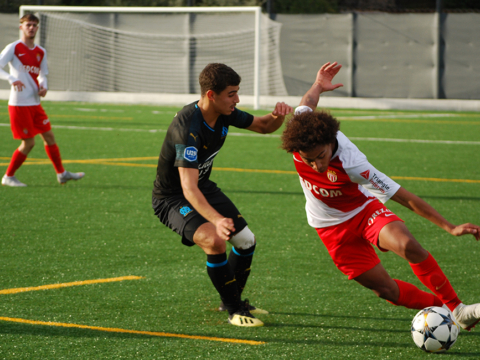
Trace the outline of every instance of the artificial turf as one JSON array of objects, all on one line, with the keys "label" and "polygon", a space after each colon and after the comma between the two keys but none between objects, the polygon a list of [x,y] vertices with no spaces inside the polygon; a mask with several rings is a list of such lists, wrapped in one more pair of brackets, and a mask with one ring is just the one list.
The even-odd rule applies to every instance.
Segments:
[{"label": "artificial turf", "polygon": [[[257,238],[258,244],[245,294],[255,306],[271,311],[269,315],[258,315],[266,324],[261,328],[239,328],[227,324],[226,315],[216,311],[219,299],[206,273],[205,256],[198,247],[188,248],[182,245],[179,236],[159,223],[151,208],[151,192],[156,170],[156,160],[167,128],[178,107],[142,106],[44,102],[67,170],[86,172],[85,179],[60,186],[39,138],[27,161],[15,175],[29,186],[25,188],[0,187],[0,290],[136,275],[142,279],[4,294],[0,293],[0,359],[345,359],[406,359],[432,356],[416,348],[410,336],[410,322],[417,311],[392,306],[345,277],[336,269],[316,233],[307,223],[304,209],[305,201],[290,155],[279,149],[279,136],[248,136],[248,131],[231,128],[225,146],[215,160],[212,178],[240,209]],[[480,124],[480,113],[349,110],[331,109],[341,122],[341,129],[367,156],[372,164],[408,189],[428,201],[453,223],[480,223],[480,142],[477,135]],[[395,203],[388,201],[387,206],[405,220],[412,233],[435,256],[464,303],[480,302],[479,244],[470,236],[455,238]],[[8,125],[7,103],[0,100],[0,168],[5,169],[18,142],[12,139]],[[446,353],[459,359],[479,358],[480,330],[470,332],[462,331],[456,345]],[[405,261],[390,253],[379,253],[382,262],[393,277],[412,282],[423,289]],[[201,339],[172,337],[168,334],[258,341],[265,344],[252,345]],[[69,324],[89,327],[65,327]],[[101,330],[120,329],[127,332]]]}]

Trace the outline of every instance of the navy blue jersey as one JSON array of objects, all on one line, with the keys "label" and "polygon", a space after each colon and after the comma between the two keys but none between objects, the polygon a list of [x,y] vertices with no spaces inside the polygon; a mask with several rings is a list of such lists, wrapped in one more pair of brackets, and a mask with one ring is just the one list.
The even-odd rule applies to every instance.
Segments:
[{"label": "navy blue jersey", "polygon": [[160,199],[170,196],[183,193],[179,174],[178,167],[199,169],[199,180],[198,185],[199,189],[207,191],[216,185],[209,180],[215,156],[218,154],[226,139],[230,125],[240,128],[247,128],[253,123],[253,115],[236,109],[229,115],[220,115],[217,120],[214,129],[207,125],[196,102],[186,106],[176,114],[168,129],[159,157],[156,179],[154,183],[153,196]]}]

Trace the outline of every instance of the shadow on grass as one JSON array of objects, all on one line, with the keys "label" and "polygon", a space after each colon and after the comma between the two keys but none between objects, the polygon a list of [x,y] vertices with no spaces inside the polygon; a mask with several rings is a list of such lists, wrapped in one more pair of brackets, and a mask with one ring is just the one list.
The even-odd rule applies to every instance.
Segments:
[{"label": "shadow on grass", "polygon": [[266,327],[287,328],[285,327],[299,328],[309,328],[328,329],[339,330],[352,331],[358,332],[360,331],[367,332],[396,333],[405,333],[405,329],[396,329],[364,327],[364,328],[356,326],[355,327],[349,326],[336,326],[328,325],[328,323],[324,323],[320,325],[308,324],[292,324],[278,323],[265,322]]},{"label": "shadow on grass", "polygon": [[121,333],[107,332],[88,329],[82,329],[58,327],[41,325],[29,325],[1,322],[0,325],[0,334],[11,335],[29,335],[47,337],[57,337],[55,336],[64,337],[72,337],[95,338],[101,337],[108,338],[137,338],[154,337],[156,336],[137,334]]},{"label": "shadow on grass", "polygon": [[[16,324],[0,323],[0,334],[26,336],[24,335],[37,336],[40,338],[51,337],[66,337],[79,338],[130,339],[135,340],[149,338],[159,338],[158,336],[136,334],[114,333],[84,329],[59,328],[47,326],[35,326],[20,324]],[[275,344],[279,345],[286,344],[315,345],[319,346],[350,347],[377,348],[409,349],[415,346],[409,342],[360,341],[353,340],[348,342],[348,337],[334,337],[331,339],[325,335],[314,339],[271,338],[267,337],[255,337],[254,341],[263,341],[269,344]],[[457,352],[451,350],[444,355],[480,358],[480,352],[471,353]],[[364,329],[355,329],[344,327],[328,327],[326,328],[338,329],[369,331],[380,331],[384,332],[386,330]],[[161,338],[171,340],[192,340],[165,336]],[[206,334],[200,334],[197,336],[210,336]],[[304,327],[304,325],[291,325],[294,326]],[[269,324],[265,325],[270,327],[275,325]],[[406,331],[397,331],[403,333]]]},{"label": "shadow on grass", "polygon": [[363,316],[341,315],[323,314],[301,313],[274,312],[269,312],[269,314],[274,315],[300,316],[322,317],[325,318],[340,318],[345,319],[364,320],[387,321],[404,321],[409,322],[412,320],[409,318],[387,318],[381,317]]},{"label": "shadow on grass", "polygon": [[[204,339],[196,339],[168,336],[168,334],[192,336],[230,339],[234,340],[263,341],[256,338],[246,338],[242,336],[220,336],[217,334],[196,334],[176,332],[165,332],[166,336],[159,336],[148,334],[144,334],[128,333],[87,329],[72,328],[56,326],[19,324],[15,323],[0,322],[0,335],[16,335],[23,336],[28,335],[42,337],[65,337],[80,338],[131,339],[141,339],[150,338],[174,340],[205,341],[217,343],[220,341]],[[164,331],[156,329],[140,330],[160,333]],[[219,342],[224,344],[228,344],[228,342]]]}]

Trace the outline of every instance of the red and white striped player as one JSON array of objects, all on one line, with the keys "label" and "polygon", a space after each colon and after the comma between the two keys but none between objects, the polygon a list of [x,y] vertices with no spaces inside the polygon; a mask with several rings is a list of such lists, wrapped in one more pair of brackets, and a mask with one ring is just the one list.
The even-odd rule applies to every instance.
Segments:
[{"label": "red and white striped player", "polygon": [[[25,160],[35,144],[34,138],[38,133],[42,137],[47,155],[52,162],[57,174],[57,179],[60,184],[64,184],[69,180],[79,180],[86,174],[67,172],[63,167],[59,149],[56,143],[48,117],[40,104],[40,97],[44,97],[47,92],[47,79],[48,69],[45,49],[35,44],[34,40],[38,29],[39,20],[34,14],[27,14],[20,19],[21,39],[6,46],[0,55],[0,78],[9,81],[12,86],[9,101],[9,110],[12,134],[14,138],[22,141],[20,146],[14,152],[6,172],[2,179],[2,185],[19,187],[27,186],[15,177],[15,173]],[[8,63],[10,68],[10,74],[2,70]]]},{"label": "red and white striped player", "polygon": [[[382,204],[390,199],[397,202],[423,217],[455,236],[470,234],[480,240],[480,227],[470,223],[455,225],[449,222],[430,205],[402,187],[369,163],[366,157],[339,129],[340,123],[328,113],[315,111],[321,92],[334,90],[343,84],[332,85],[332,80],[342,66],[336,63],[323,65],[317,74],[316,81],[303,97],[292,118],[287,124],[282,136],[282,147],[293,155],[294,162],[306,199],[306,209],[309,225],[315,228],[338,269],[377,295],[393,304],[415,309],[422,309],[429,306],[444,306],[451,310],[458,324],[469,331],[480,321],[480,304],[463,305],[452,286],[432,255],[419,244],[401,219]],[[383,251],[391,251],[408,261],[415,275],[433,294],[422,290],[409,283],[392,278],[383,267],[371,244]]]}]

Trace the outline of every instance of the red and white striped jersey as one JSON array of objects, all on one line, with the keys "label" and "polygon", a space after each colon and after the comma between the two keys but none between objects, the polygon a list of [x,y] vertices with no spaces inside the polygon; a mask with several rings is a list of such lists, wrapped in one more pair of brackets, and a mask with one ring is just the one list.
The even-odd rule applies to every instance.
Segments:
[{"label": "red and white striped jersey", "polygon": [[368,203],[377,199],[384,203],[396,193],[401,186],[371,165],[365,156],[340,130],[337,135],[338,148],[332,156],[327,171],[320,174],[304,162],[298,153],[294,153],[293,157],[295,166],[300,178],[300,182],[306,198],[306,212],[309,225],[315,228],[322,228],[342,223],[352,218],[365,208]]},{"label": "red and white striped jersey", "polygon": [[[10,94],[9,105],[16,106],[31,106],[40,104],[40,99],[38,92],[40,86],[47,89],[47,81],[46,76],[48,73],[48,69],[45,49],[38,45],[31,49],[26,46],[20,39],[6,46],[0,55],[0,78],[8,80],[11,84],[19,79],[25,86],[22,91],[18,91],[12,88]],[[10,70],[10,74],[2,69],[9,63]]]}]

